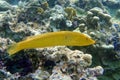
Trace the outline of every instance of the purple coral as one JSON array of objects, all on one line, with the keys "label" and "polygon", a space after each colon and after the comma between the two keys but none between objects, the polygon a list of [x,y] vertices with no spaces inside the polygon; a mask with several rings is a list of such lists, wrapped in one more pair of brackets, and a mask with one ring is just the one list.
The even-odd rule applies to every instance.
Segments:
[{"label": "purple coral", "polygon": [[3,61],[0,61],[0,69],[2,69],[4,65]]},{"label": "purple coral", "polygon": [[116,51],[120,51],[120,40],[119,42],[115,41],[113,45],[114,45],[114,50]]},{"label": "purple coral", "polygon": [[120,27],[118,23],[113,23],[111,29],[115,29],[114,30],[112,33],[113,34],[109,34],[111,35],[107,38],[107,42],[108,44],[111,43],[113,44],[115,52],[116,51],[120,51],[120,37],[119,33],[120,31]]}]

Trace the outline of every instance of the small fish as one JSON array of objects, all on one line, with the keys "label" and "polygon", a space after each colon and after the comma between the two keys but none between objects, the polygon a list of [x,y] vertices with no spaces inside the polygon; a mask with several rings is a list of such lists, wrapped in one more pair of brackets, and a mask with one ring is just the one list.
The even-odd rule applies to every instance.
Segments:
[{"label": "small fish", "polygon": [[32,36],[28,37],[27,39],[17,43],[15,43],[11,45],[10,46],[7,51],[9,54],[10,55],[12,55],[19,51],[23,49],[39,48],[42,48],[56,46],[85,46],[90,45],[95,43],[96,42],[87,36],[83,34],[78,32],[66,31],[59,31],[57,32],[51,32],[43,34]]}]

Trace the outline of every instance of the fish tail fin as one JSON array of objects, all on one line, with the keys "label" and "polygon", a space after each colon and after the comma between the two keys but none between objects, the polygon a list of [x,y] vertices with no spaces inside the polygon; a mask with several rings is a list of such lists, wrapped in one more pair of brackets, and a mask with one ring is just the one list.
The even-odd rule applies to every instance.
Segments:
[{"label": "fish tail fin", "polygon": [[13,43],[12,45],[8,46],[7,53],[8,51],[9,55],[12,55],[21,50],[21,48],[20,50],[17,43]]}]

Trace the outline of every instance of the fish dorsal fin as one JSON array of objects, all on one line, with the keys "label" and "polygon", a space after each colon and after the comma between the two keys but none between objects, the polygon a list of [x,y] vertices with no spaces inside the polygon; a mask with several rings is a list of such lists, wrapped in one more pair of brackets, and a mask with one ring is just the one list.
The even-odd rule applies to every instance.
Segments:
[{"label": "fish dorsal fin", "polygon": [[29,39],[33,38],[35,36],[30,36],[26,37],[26,40]]},{"label": "fish dorsal fin", "polygon": [[37,37],[41,35],[42,34],[37,34],[39,35],[32,35],[25,38],[22,40],[29,40]]},{"label": "fish dorsal fin", "polygon": [[33,36],[30,36],[23,38],[23,40],[29,40],[33,38]]}]

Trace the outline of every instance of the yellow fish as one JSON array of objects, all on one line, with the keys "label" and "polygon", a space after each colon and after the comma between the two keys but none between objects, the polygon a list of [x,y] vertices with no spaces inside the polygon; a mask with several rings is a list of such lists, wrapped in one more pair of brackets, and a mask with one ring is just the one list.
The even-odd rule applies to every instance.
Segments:
[{"label": "yellow fish", "polygon": [[58,32],[51,32],[43,34],[32,36],[28,37],[27,39],[17,43],[12,44],[8,49],[7,52],[11,55],[12,55],[21,50],[24,49],[38,48],[42,48],[54,46],[85,46],[90,45],[95,43],[96,42],[87,36],[83,34],[78,32],[66,31],[60,31]]}]

